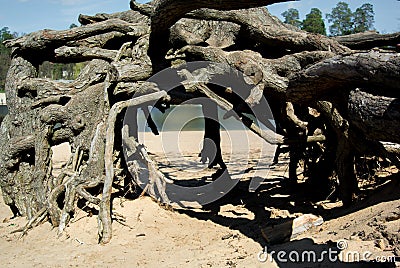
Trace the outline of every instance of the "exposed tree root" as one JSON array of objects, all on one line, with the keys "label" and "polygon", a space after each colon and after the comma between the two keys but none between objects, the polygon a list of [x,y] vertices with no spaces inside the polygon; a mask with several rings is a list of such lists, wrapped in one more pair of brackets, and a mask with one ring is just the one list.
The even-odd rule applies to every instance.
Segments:
[{"label": "exposed tree root", "polygon": [[[389,50],[353,51],[352,48],[369,48],[383,44],[392,46],[398,42],[399,34],[380,35],[371,32],[352,36],[332,38],[304,32],[281,22],[264,8],[253,8],[286,0],[209,1],[159,0],[146,4],[139,4],[131,0],[131,11],[89,16],[81,15],[79,19],[84,26],[62,31],[43,30],[5,42],[14,51],[6,82],[7,104],[9,111],[0,128],[0,184],[5,202],[15,214],[28,217],[27,225],[15,232],[25,233],[48,217],[61,234],[67,226],[81,200],[99,207],[99,235],[101,244],[109,242],[112,235],[112,219],[124,225],[124,219],[112,211],[112,189],[122,190],[133,183],[168,206],[171,202],[165,190],[173,182],[163,174],[144,146],[138,142],[137,109],[142,110],[153,133],[158,135],[158,130],[146,105],[151,102],[162,111],[191,99],[205,97],[210,100],[203,107],[206,123],[202,160],[212,166],[219,165],[224,169],[220,140],[217,105],[226,111],[224,118],[234,117],[269,144],[288,145],[290,158],[289,177],[297,182],[296,171],[300,160],[304,160],[303,174],[319,190],[327,188],[330,175],[337,172],[342,201],[348,206],[357,190],[355,163],[359,154],[379,157],[399,167],[399,83],[400,59],[399,54]],[[224,64],[223,72],[228,70],[243,74],[245,83],[239,85],[234,81],[226,81],[230,85],[214,86],[211,77],[221,75],[219,68],[192,70],[184,69],[158,83],[154,82],[155,71],[196,60],[209,61]],[[44,61],[70,63],[87,61],[75,80],[70,82],[38,77],[38,68]],[[71,145],[73,153],[58,177],[52,175],[52,147],[65,142]],[[122,125],[121,112],[133,106],[135,115],[131,124]],[[163,90],[183,77],[187,80],[167,93]],[[208,138],[215,144],[215,150],[209,150]],[[269,121],[271,111],[277,127]],[[267,131],[258,125],[256,120],[268,127]],[[248,114],[257,116],[254,121]]]},{"label": "exposed tree root", "polygon": [[29,220],[25,226],[19,229],[12,231],[11,234],[16,233],[21,233],[20,237],[18,238],[20,239],[27,234],[29,230],[35,227],[41,223],[45,218],[47,215],[47,210],[46,208],[42,208],[34,217]]},{"label": "exposed tree root", "polygon": [[105,155],[105,166],[106,176],[103,189],[103,195],[100,203],[99,222],[100,226],[99,227],[100,241],[104,244],[109,242],[112,236],[111,219],[111,202],[112,184],[114,177],[113,157],[115,129],[115,123],[120,112],[124,109],[132,106],[136,106],[153,101],[154,102],[160,99],[167,97],[167,93],[163,91],[142,96],[123,102],[116,103],[110,110],[107,125]]}]

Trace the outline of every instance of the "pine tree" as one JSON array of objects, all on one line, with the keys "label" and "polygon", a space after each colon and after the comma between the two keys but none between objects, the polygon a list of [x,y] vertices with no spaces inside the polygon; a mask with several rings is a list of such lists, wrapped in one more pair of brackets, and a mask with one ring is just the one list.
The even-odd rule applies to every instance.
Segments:
[{"label": "pine tree", "polygon": [[374,16],[373,5],[368,3],[362,5],[361,7],[357,8],[355,12],[352,12],[347,3],[343,2],[339,2],[336,7],[332,9],[332,13],[326,15],[328,22],[333,24],[329,27],[331,35],[335,36],[340,35],[345,35],[362,32],[368,31],[373,29],[374,20]]},{"label": "pine tree", "polygon": [[333,8],[331,13],[326,15],[328,22],[333,24],[329,27],[330,33],[330,34],[334,36],[343,35],[347,35],[353,33],[353,14],[347,3],[343,2],[339,2],[336,6],[337,7]]},{"label": "pine tree", "polygon": [[360,7],[356,9],[356,10],[353,14],[353,23],[354,33],[364,32],[373,29],[374,20],[374,16],[373,5],[368,3],[364,4]]},{"label": "pine tree", "polygon": [[11,53],[11,49],[5,47],[3,43],[3,41],[17,37],[17,33],[11,33],[8,27],[3,27],[0,31],[0,91],[4,91],[5,80],[8,68],[10,64],[11,59],[10,58]]},{"label": "pine tree", "polygon": [[301,22],[299,19],[299,12],[297,9],[291,8],[281,14],[284,18],[284,23],[286,23],[294,26],[300,28],[301,26]]},{"label": "pine tree", "polygon": [[326,31],[325,24],[322,17],[322,12],[317,8],[312,8],[310,13],[305,16],[307,17],[303,20],[302,25],[302,29],[308,32],[315,33],[323,35],[326,35]]}]

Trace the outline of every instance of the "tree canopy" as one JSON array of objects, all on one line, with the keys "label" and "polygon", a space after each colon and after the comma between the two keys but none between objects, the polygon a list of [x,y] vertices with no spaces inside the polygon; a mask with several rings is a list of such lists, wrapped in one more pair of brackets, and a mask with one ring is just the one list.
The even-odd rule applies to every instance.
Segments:
[{"label": "tree canopy", "polygon": [[374,16],[373,5],[367,3],[360,6],[362,7],[357,8],[353,15],[353,32],[356,33],[368,31],[373,29],[374,20]]},{"label": "tree canopy", "polygon": [[307,17],[303,20],[301,29],[304,30],[308,32],[315,33],[323,35],[326,35],[326,31],[325,24],[322,17],[322,12],[317,8],[312,8],[310,13],[305,16]]},{"label": "tree canopy", "polygon": [[10,50],[10,49],[5,47],[3,43],[3,41],[7,40],[12,39],[18,36],[18,34],[16,33],[11,33],[8,27],[3,27],[0,31],[0,53],[2,54],[6,53],[8,54]]},{"label": "tree canopy", "polygon": [[5,77],[10,64],[10,59],[11,49],[4,46],[3,41],[7,40],[12,39],[18,36],[18,35],[19,34],[10,32],[9,28],[7,27],[3,27],[0,31],[0,91],[4,90],[5,81]]},{"label": "tree canopy", "polygon": [[339,2],[326,17],[329,23],[332,23],[329,28],[331,35],[336,36],[348,35],[351,34],[368,31],[373,29],[374,19],[374,13],[372,4],[364,4],[353,12],[350,10],[348,3],[344,2]]},{"label": "tree canopy", "polygon": [[[375,23],[373,6],[372,4],[366,3],[359,7],[353,12],[350,8],[348,3],[344,2],[339,2],[326,17],[329,23],[332,23],[329,27],[330,35],[335,36],[341,36],[373,30],[374,22]],[[281,14],[283,17],[285,23],[292,25],[308,32],[326,35],[326,30],[325,23],[323,19],[322,12],[317,8],[312,8],[310,12],[303,21],[300,21],[299,11],[295,8],[291,8]]]},{"label": "tree canopy", "polygon": [[286,23],[297,27],[300,28],[302,23],[301,22],[299,19],[299,12],[298,10],[294,8],[291,8],[281,14],[284,18],[284,23]]}]

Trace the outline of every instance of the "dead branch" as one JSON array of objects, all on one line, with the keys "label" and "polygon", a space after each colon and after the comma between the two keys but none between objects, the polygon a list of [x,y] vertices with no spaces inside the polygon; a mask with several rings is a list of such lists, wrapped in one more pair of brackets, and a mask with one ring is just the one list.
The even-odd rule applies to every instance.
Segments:
[{"label": "dead branch", "polygon": [[95,23],[112,19],[118,19],[131,23],[141,23],[150,24],[150,21],[148,17],[140,14],[142,12],[138,12],[133,10],[129,10],[127,11],[119,12],[111,14],[101,13],[91,16],[80,14],[78,18],[78,20],[82,25],[86,25]]},{"label": "dead branch", "polygon": [[[307,143],[324,141],[325,139],[324,135],[309,136],[304,139],[290,139],[286,138],[282,135],[280,135],[271,130],[264,130],[259,127],[253,120],[243,114],[239,114],[239,116],[234,118],[239,120],[250,130],[267,142],[272,145],[279,145],[295,143]],[[209,98],[216,102],[221,108],[227,111],[227,115],[230,111],[234,111],[233,105],[221,97],[216,94],[204,84],[201,84],[196,87],[202,92]]]}]

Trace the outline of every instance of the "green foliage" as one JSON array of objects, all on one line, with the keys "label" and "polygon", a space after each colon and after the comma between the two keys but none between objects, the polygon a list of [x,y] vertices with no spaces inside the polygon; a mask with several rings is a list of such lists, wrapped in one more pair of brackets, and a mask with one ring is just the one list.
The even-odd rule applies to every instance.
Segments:
[{"label": "green foliage", "polygon": [[[74,80],[79,74],[86,64],[87,63],[72,63],[66,64],[45,62],[39,67],[39,77],[50,78],[56,80],[62,79],[69,80]],[[11,60],[11,49],[7,48],[3,43],[3,41],[14,38],[18,37],[18,33],[11,33],[8,27],[3,27],[0,31],[0,92],[3,92],[5,88],[5,83],[7,72],[9,68]],[[70,28],[77,27],[75,24],[71,24]]]},{"label": "green foliage", "polygon": [[2,55],[4,54],[9,55],[11,50],[8,47],[7,49],[3,43],[6,40],[12,39],[16,37],[17,37],[17,35],[16,33],[12,33],[10,32],[8,27],[3,27],[0,31],[0,54]]},{"label": "green foliage", "polygon": [[333,8],[331,13],[326,15],[327,21],[333,24],[329,27],[329,28],[331,35],[335,36],[342,35],[347,35],[353,33],[353,24],[352,19],[353,15],[351,9],[350,9],[348,4],[344,2],[340,2],[335,6],[337,7]]},{"label": "green foliage", "polygon": [[2,42],[9,39],[13,39],[13,38],[17,37],[17,33],[12,33],[10,32],[8,27],[3,27],[0,31],[0,41]]},{"label": "green foliage", "polygon": [[73,69],[73,79],[76,79],[81,72],[82,70],[86,65],[86,63],[82,62],[80,63],[78,63],[74,64]]},{"label": "green foliage", "polygon": [[18,35],[15,33],[11,33],[8,27],[3,27],[0,31],[0,91],[4,91],[5,85],[5,80],[6,76],[10,63],[10,61],[11,49],[5,47],[3,43],[3,41],[15,38]]},{"label": "green foliage", "polygon": [[354,14],[350,9],[348,4],[344,2],[340,2],[333,8],[331,13],[326,15],[328,22],[333,24],[329,27],[331,35],[336,36],[341,35],[345,35],[367,31],[373,29],[374,20],[374,16],[373,5],[368,3],[364,4],[360,7],[355,10]]},{"label": "green foliage", "polygon": [[310,13],[305,16],[307,17],[303,20],[302,25],[302,29],[308,32],[324,35],[326,35],[326,30],[324,21],[322,17],[322,12],[317,8],[312,8]]},{"label": "green foliage", "polygon": [[285,23],[292,25],[299,28],[301,27],[301,22],[299,19],[299,13],[297,9],[291,8],[281,14],[284,18],[285,19],[284,22]]},{"label": "green foliage", "polygon": [[368,3],[364,4],[360,7],[356,9],[356,10],[353,14],[353,21],[354,33],[364,32],[373,29],[373,25],[375,21],[374,16],[373,5],[372,5]]},{"label": "green foliage", "polygon": [[85,67],[86,63],[82,62],[83,63],[70,63],[66,64],[58,63],[54,63],[46,61],[41,65],[39,67],[39,77],[45,78],[49,78],[53,80],[73,80],[77,78],[83,68]]}]

